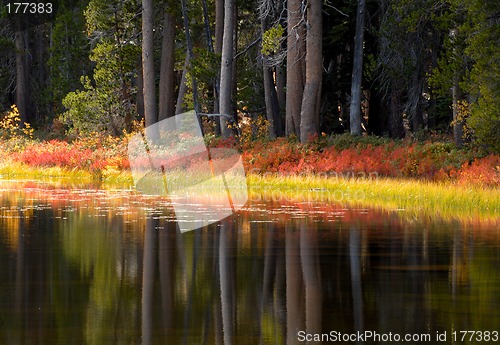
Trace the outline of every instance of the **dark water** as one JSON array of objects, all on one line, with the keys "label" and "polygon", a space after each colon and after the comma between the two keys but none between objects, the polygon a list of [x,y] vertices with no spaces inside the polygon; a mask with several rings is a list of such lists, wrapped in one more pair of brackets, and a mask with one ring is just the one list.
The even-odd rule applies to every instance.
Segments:
[{"label": "dark water", "polygon": [[323,343],[363,343],[396,344],[398,337],[410,336],[408,344],[466,344],[497,343],[500,336],[500,241],[499,222],[439,220],[371,209],[350,208],[343,205],[287,201],[254,203],[244,212],[201,230],[180,234],[164,200],[140,197],[128,191],[70,190],[28,183],[4,184],[0,197],[0,344],[306,344],[305,340],[323,336]]}]

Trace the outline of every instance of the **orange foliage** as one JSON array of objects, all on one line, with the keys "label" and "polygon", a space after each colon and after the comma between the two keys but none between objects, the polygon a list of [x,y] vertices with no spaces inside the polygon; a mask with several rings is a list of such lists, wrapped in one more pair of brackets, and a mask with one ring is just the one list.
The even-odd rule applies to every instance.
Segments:
[{"label": "orange foliage", "polygon": [[[328,138],[320,138],[314,142],[302,145],[292,139],[280,138],[273,140],[261,140],[239,143],[234,138],[224,139],[215,139],[209,147],[233,147],[241,152],[246,172],[260,174],[271,173],[287,175],[318,174],[329,176],[366,177],[371,178],[375,176],[415,178],[439,181],[457,181],[461,183],[473,183],[497,187],[500,183],[500,158],[497,154],[480,158],[476,152],[457,150],[452,144],[443,142],[414,143],[410,142],[399,143],[391,142],[362,144],[357,143],[341,146],[328,145]],[[13,159],[32,166],[55,166],[85,169],[92,171],[99,171],[111,167],[121,170],[130,168],[127,156],[126,140],[108,137],[91,137],[79,139],[72,143],[57,140],[28,144],[24,150],[14,155]]]}]

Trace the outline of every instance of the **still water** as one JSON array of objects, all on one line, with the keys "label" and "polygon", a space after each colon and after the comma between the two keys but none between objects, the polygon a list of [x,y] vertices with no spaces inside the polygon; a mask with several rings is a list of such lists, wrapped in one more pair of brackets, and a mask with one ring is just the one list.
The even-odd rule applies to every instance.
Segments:
[{"label": "still water", "polygon": [[[307,339],[333,343],[397,344],[407,337],[409,344],[475,344],[496,343],[500,333],[500,220],[493,221],[440,219],[406,214],[403,210],[387,211],[314,201],[268,200],[253,201],[243,212],[200,230],[180,234],[166,200],[135,195],[132,191],[71,188],[25,182],[1,182],[0,187],[0,344],[305,344]],[[478,331],[466,334],[460,331]]]}]

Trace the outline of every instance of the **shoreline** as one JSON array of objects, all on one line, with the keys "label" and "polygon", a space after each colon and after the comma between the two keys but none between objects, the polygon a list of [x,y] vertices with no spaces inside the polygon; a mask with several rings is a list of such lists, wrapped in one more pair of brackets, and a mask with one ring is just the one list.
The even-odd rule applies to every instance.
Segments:
[{"label": "shoreline", "polygon": [[[379,177],[370,179],[348,178],[341,176],[331,177],[312,175],[248,174],[247,179],[250,200],[254,202],[273,202],[281,200],[296,200],[300,202],[322,202],[377,207],[395,211],[402,211],[439,217],[465,219],[481,218],[494,220],[500,218],[500,188],[496,186],[485,186],[470,184],[465,185],[450,181],[440,182],[406,178]],[[68,186],[91,186],[103,189],[133,189],[132,172],[113,169],[105,169],[96,174],[82,169],[70,169],[58,167],[32,167],[19,163],[12,164],[0,164],[0,181],[32,181],[44,183],[61,183]]]}]

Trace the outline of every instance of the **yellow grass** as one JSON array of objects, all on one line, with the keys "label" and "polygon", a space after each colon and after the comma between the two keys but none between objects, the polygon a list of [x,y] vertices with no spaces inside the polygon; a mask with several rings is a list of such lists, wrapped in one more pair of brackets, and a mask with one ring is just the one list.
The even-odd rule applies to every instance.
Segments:
[{"label": "yellow grass", "polygon": [[[460,185],[449,182],[445,183],[393,178],[361,179],[329,178],[317,176],[283,176],[271,175],[263,176],[251,174],[247,176],[250,198],[267,199],[286,199],[306,201],[317,201],[361,205],[369,207],[381,207],[386,209],[401,210],[415,214],[423,214],[433,217],[451,217],[459,219],[466,219],[481,218],[498,220],[500,216],[500,187],[484,187],[477,185]],[[133,182],[130,171],[121,171],[113,169],[105,170],[95,174],[82,170],[70,170],[58,167],[30,167],[23,164],[3,161],[0,165],[0,179],[7,180],[37,180],[47,182],[66,182],[73,184],[99,183],[102,188],[132,188]]]}]

